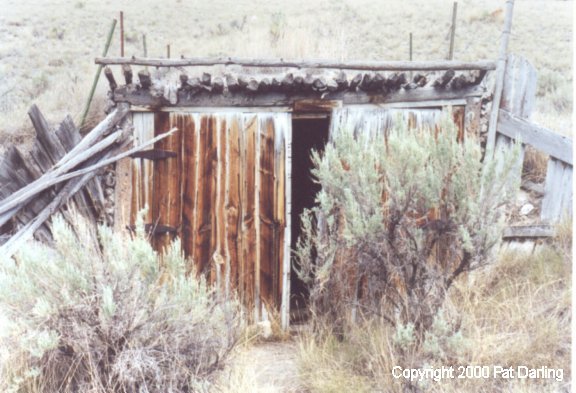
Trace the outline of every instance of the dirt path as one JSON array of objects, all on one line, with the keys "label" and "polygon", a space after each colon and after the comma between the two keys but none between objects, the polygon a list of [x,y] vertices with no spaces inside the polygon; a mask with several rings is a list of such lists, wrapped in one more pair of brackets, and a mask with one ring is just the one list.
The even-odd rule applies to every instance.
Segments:
[{"label": "dirt path", "polygon": [[291,340],[283,342],[266,342],[240,349],[233,358],[221,381],[222,387],[221,391],[225,393],[231,392],[242,393],[300,393],[305,391],[300,385],[298,377],[297,352],[297,344]]}]

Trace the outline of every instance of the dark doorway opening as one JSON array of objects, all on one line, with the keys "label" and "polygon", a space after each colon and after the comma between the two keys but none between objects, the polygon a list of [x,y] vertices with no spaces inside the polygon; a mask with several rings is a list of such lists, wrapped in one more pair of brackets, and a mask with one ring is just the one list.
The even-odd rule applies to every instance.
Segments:
[{"label": "dark doorway opening", "polygon": [[[311,155],[312,150],[323,151],[328,140],[330,119],[326,116],[321,118],[299,118],[293,119],[292,128],[292,181],[291,196],[292,206],[291,229],[291,248],[294,249],[301,234],[301,215],[305,208],[314,207],[316,195],[321,188],[315,181],[311,173],[313,166]],[[292,257],[290,303],[291,319],[295,322],[306,317],[309,294],[304,282],[298,278],[293,266],[295,262]]]}]

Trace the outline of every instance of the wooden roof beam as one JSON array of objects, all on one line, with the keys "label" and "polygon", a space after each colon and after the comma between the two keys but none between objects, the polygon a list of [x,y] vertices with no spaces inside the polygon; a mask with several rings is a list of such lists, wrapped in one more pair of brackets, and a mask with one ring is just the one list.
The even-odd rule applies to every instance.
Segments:
[{"label": "wooden roof beam", "polygon": [[311,68],[342,69],[373,71],[422,71],[459,70],[479,70],[488,71],[496,69],[496,62],[487,60],[469,62],[450,60],[424,61],[342,61],[318,60],[272,59],[257,59],[228,57],[220,58],[183,58],[179,59],[122,57],[118,58],[99,57],[95,59],[95,64],[106,65],[134,65],[162,67],[203,66],[226,65],[235,65],[251,67],[278,67]]}]

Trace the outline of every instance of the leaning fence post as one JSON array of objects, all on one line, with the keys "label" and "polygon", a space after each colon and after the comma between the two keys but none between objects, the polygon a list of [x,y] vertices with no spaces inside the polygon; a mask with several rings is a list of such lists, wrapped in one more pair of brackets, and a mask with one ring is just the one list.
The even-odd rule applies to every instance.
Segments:
[{"label": "leaning fence post", "polygon": [[[80,124],[80,128],[84,125],[95,91],[98,82],[103,66],[99,64],[91,89],[89,95],[82,117]],[[108,35],[107,40],[104,51],[102,56],[104,57],[107,55],[109,47],[110,47],[111,41],[115,28],[117,22],[114,18]]]},{"label": "leaning fence post", "polygon": [[456,26],[457,10],[458,3],[454,2],[453,6],[452,21],[450,35],[450,40],[449,49],[448,60],[453,60],[454,54],[454,50],[455,30]]},{"label": "leaning fence post", "polygon": [[506,66],[508,44],[511,30],[514,0],[506,0],[506,13],[504,27],[500,44],[499,54],[496,72],[497,72],[494,94],[490,116],[485,153],[485,159],[491,160],[494,150],[496,135],[496,129],[500,104],[501,100],[504,81],[504,77]]}]

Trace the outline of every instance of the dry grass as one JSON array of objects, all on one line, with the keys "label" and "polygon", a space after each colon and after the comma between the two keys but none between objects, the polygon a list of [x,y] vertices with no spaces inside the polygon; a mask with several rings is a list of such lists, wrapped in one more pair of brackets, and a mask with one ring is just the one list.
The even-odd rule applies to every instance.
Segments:
[{"label": "dry grass", "polygon": [[516,367],[521,365],[536,368],[544,366],[563,369],[563,381],[547,380],[460,379],[422,383],[417,386],[427,392],[490,392],[494,391],[525,392],[560,391],[570,389],[571,377],[570,354],[571,346],[571,227],[567,222],[559,228],[557,239],[550,245],[540,246],[533,255],[501,253],[498,263],[458,282],[451,292],[444,310],[447,319],[452,321],[450,334],[459,329],[462,337],[458,347],[435,353],[409,346],[398,346],[394,331],[390,327],[374,321],[361,326],[341,342],[329,333],[302,338],[300,357],[302,379],[311,392],[336,392],[345,390],[352,381],[359,391],[402,391],[406,387],[390,375],[393,366],[412,367],[463,365],[478,365]]},{"label": "dry grass", "polygon": [[[408,58],[408,35],[412,32],[414,36],[414,59],[439,59],[447,56],[448,34],[452,4],[451,0],[414,0],[407,2],[396,0],[377,3],[367,0],[306,1],[300,0],[280,4],[258,0],[236,3],[226,0],[199,2],[172,0],[161,3],[150,1],[79,0],[74,2],[51,0],[39,2],[1,0],[0,24],[0,142],[24,142],[32,135],[25,111],[35,101],[47,115],[49,121],[58,122],[68,113],[79,121],[96,68],[92,59],[101,55],[112,17],[117,19],[119,10],[125,11],[126,56],[142,55],[142,35],[147,34],[148,56],[164,56],[166,45],[170,42],[173,56],[205,56],[228,55],[274,57],[321,57],[334,58],[404,60]],[[542,77],[535,119],[543,125],[566,134],[571,134],[572,76],[572,57],[567,55],[572,49],[572,2],[560,1],[527,0],[516,3],[511,50],[526,57],[535,64]],[[495,0],[480,2],[467,0],[459,2],[455,58],[463,60],[496,59],[502,22],[502,2]],[[96,92],[97,103],[105,99],[107,88],[102,80]],[[119,53],[118,33],[108,54],[116,57]],[[94,113],[101,114],[97,104]]]}]

